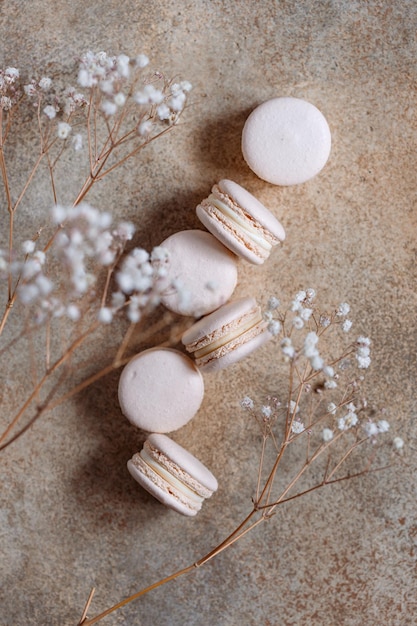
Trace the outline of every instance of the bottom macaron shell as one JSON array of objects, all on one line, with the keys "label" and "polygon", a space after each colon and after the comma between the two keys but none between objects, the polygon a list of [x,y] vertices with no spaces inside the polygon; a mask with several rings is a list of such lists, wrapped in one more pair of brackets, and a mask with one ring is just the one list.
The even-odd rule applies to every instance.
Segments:
[{"label": "bottom macaron shell", "polygon": [[159,484],[156,483],[154,478],[152,479],[144,475],[134,464],[132,460],[127,461],[127,468],[134,479],[149,493],[163,504],[181,514],[188,516],[195,516],[199,509],[193,509],[168,490],[163,485],[163,481]]},{"label": "bottom macaron shell", "polygon": [[198,365],[199,370],[205,373],[219,371],[245,358],[260,347],[269,341],[273,337],[266,327],[265,330],[248,341],[240,345],[232,350],[217,358],[214,358],[206,363]]}]

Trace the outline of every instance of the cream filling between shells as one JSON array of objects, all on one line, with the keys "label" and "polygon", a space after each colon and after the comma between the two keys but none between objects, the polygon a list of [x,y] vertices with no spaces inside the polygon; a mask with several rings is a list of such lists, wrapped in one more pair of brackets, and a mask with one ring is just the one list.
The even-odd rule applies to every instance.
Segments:
[{"label": "cream filling between shells", "polygon": [[201,504],[204,500],[204,497],[199,495],[184,483],[174,476],[158,462],[150,456],[144,447],[139,454],[142,461],[153,470],[156,474],[162,478],[174,488],[179,491],[188,498],[197,504]]},{"label": "cream filling between shells", "polygon": [[227,218],[247,235],[254,243],[262,248],[269,253],[273,246],[263,235],[259,233],[259,229],[257,229],[248,222],[248,220],[242,217],[234,210],[212,193],[209,196],[206,201],[218,210],[221,214]]},{"label": "cream filling between shells", "polygon": [[[244,335],[261,324],[259,328],[260,333],[265,324],[259,307],[254,311],[250,312],[245,321],[245,317],[238,323],[234,322],[229,325],[227,325],[222,329],[220,337],[216,332],[211,342],[194,351],[194,356],[197,361],[203,359],[222,348],[234,340]],[[191,350],[188,346],[187,350]]]}]

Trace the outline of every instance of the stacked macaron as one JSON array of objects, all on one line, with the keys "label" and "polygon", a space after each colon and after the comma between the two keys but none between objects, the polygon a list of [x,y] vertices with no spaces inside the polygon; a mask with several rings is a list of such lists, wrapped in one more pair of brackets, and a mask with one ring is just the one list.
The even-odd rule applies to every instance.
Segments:
[{"label": "stacked macaron", "polygon": [[[274,247],[285,240],[285,232],[281,224],[263,204],[245,189],[231,180],[224,179],[212,187],[211,193],[196,207],[197,216],[209,232],[198,230],[179,231],[160,244],[168,253],[164,263],[165,286],[161,303],[173,313],[199,318],[183,335],[181,340],[185,350],[193,355],[193,359],[178,350],[163,348],[151,348],[136,355],[123,370],[119,383],[119,402],[122,411],[132,424],[150,433],[142,449],[128,461],[128,470],[136,481],[163,504],[187,516],[195,516],[205,499],[211,496],[218,486],[215,477],[200,461],[165,434],[183,427],[197,413],[204,396],[203,374],[217,371],[236,363],[269,340],[271,336],[258,304],[252,296],[230,301],[238,279],[237,263],[238,257],[256,265],[264,264]],[[330,133],[326,120],[317,108],[305,101],[295,98],[275,98],[256,108],[249,117],[243,130],[242,141],[243,156],[251,169],[261,178],[275,184],[290,185],[308,181],[324,167],[330,152]]]}]

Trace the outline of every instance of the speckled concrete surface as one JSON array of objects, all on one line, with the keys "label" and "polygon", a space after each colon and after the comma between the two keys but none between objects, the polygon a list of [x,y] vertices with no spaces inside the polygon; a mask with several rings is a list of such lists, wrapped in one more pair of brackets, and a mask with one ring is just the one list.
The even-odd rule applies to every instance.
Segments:
[{"label": "speckled concrete surface", "polygon": [[[413,0],[241,2],[105,0],[95,3],[9,0],[0,7],[1,66],[14,65],[27,72],[34,65],[63,83],[73,79],[74,57],[88,49],[148,54],[154,66],[193,82],[192,104],[179,128],[123,169],[113,182],[95,193],[91,201],[123,217],[142,222],[135,242],[148,248],[178,229],[199,227],[193,209],[218,178],[228,177],[242,184],[268,206],[287,228],[287,240],[262,269],[241,265],[238,293],[266,298],[271,292],[289,298],[301,286],[316,287],[324,303],[349,300],[357,327],[373,337],[373,363],[370,373],[369,401],[384,407],[393,430],[407,441],[402,461],[386,471],[318,492],[285,506],[274,518],[202,568],[155,591],[104,620],[103,624],[150,626],[320,625],[375,626],[382,623],[398,626],[417,624],[415,423],[416,337],[416,106],[417,8]],[[121,416],[117,402],[117,372],[43,417],[17,442],[1,454],[1,626],[76,626],[91,586],[97,589],[89,614],[93,616],[127,595],[195,561],[225,537],[249,510],[259,455],[259,436],[237,405],[242,395],[276,392],[275,346],[267,345],[256,356],[206,381],[206,395],[200,413],[174,436],[210,467],[219,480],[220,488],[196,519],[188,520],[164,509],[132,481],[124,465],[144,439]],[[305,98],[324,111],[334,138],[330,160],[320,175],[303,185],[281,189],[260,181],[245,165],[240,152],[240,135],[246,117],[257,104],[279,94]],[[10,414],[26,381],[19,365],[23,356],[15,350],[10,375],[1,377],[2,417]],[[43,182],[35,184],[31,206],[22,207],[18,227],[31,231],[40,221]],[[64,202],[76,176],[73,162],[59,191]],[[34,137],[29,133],[19,157],[23,165]],[[97,365],[106,363],[104,350],[91,347]]]}]

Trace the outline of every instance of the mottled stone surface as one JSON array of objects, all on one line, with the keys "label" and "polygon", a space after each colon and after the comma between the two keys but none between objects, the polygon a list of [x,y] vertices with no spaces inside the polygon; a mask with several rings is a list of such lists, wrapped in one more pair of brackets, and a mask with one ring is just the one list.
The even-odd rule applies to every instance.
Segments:
[{"label": "mottled stone surface", "polygon": [[[416,346],[416,106],[417,8],[413,0],[242,1],[81,1],[9,0],[0,6],[1,66],[14,65],[27,72],[33,67],[64,84],[73,80],[74,57],[88,49],[148,54],[153,65],[170,75],[179,74],[193,83],[192,103],[178,128],[126,166],[92,195],[91,201],[121,217],[141,222],[134,243],[150,248],[178,229],[199,227],[193,209],[219,178],[233,178],[264,202],[285,225],[288,240],[262,268],[241,265],[238,295],[253,295],[264,301],[271,292],[287,300],[299,287],[314,286],[324,304],[350,301],[355,328],[373,338],[373,363],[369,375],[369,402],[385,408],[393,432],[406,440],[405,454],[388,470],[319,491],[282,507],[274,518],[203,567],[147,595],[107,618],[102,624],[153,626],[318,625],[372,626],[383,623],[398,626],[416,623],[417,604],[416,561]],[[97,589],[89,615],[94,615],[133,592],[195,561],[223,539],[250,510],[260,451],[259,432],[237,405],[244,394],[279,393],[276,345],[269,344],[250,359],[206,380],[206,395],[200,413],[174,437],[209,466],[220,482],[219,491],[191,521],[165,509],[133,483],[124,465],[145,437],[122,418],[117,402],[117,372],[42,417],[19,441],[1,453],[1,626],[76,626],[91,586]],[[301,97],[315,104],[326,116],[334,138],[330,160],[320,175],[301,186],[281,188],[260,181],[246,166],[240,153],[240,134],[247,115],[258,103],[280,94]],[[8,366],[0,372],[2,420],[12,415],[28,381],[19,364],[27,357],[14,345]],[[17,228],[27,236],[42,224],[44,188],[48,181],[46,170],[17,217]],[[34,131],[25,132],[9,175],[18,189],[36,144]],[[67,202],[78,179],[76,159],[72,156],[59,188],[60,199]],[[93,344],[83,356],[92,358],[91,371],[108,362],[105,346]],[[2,219],[1,234],[3,244],[7,221]]]}]

